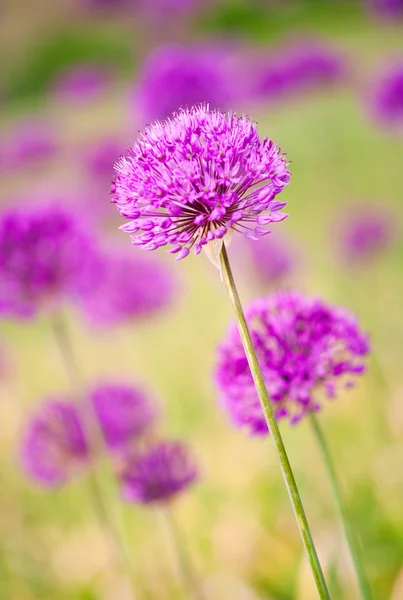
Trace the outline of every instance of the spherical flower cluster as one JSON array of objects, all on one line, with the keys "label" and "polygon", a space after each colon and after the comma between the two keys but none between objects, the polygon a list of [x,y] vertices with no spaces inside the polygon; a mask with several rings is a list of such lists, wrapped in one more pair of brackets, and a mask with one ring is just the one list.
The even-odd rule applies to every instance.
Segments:
[{"label": "spherical flower cluster", "polygon": [[258,96],[275,100],[286,95],[292,95],[299,91],[316,86],[321,86],[332,83],[341,79],[345,72],[344,63],[338,53],[331,49],[318,43],[302,43],[283,50],[279,56],[268,60],[267,64],[261,67],[257,73],[256,92]]},{"label": "spherical flower cluster", "polygon": [[398,129],[403,132],[403,61],[388,68],[375,84],[372,102],[372,111],[376,119],[382,124],[394,130]]},{"label": "spherical flower cluster", "polygon": [[[298,422],[304,415],[319,408],[319,397],[324,394],[331,398],[335,397],[338,380],[350,387],[355,377],[365,371],[365,357],[369,351],[368,337],[359,329],[356,319],[343,309],[330,306],[320,300],[307,298],[297,293],[282,292],[252,302],[245,313],[264,379],[277,419],[287,418],[291,424]],[[261,435],[268,433],[266,422],[256,393],[251,374],[237,328],[233,323],[219,350],[216,380],[224,404],[236,425],[248,428],[252,434]]]},{"label": "spherical flower cluster", "polygon": [[98,64],[82,64],[71,67],[63,72],[54,85],[53,89],[56,96],[66,101],[83,101],[92,100],[98,97],[107,90],[111,82],[111,72]]},{"label": "spherical flower cluster", "polygon": [[232,85],[231,74],[227,66],[228,60],[224,49],[207,45],[190,47],[175,45],[167,45],[154,50],[143,65],[139,81],[134,91],[134,101],[136,114],[139,110],[146,122],[158,119],[164,119],[180,109],[192,106],[202,102],[209,102],[212,107],[222,109],[229,108],[232,96]]},{"label": "spherical flower cluster", "polygon": [[403,0],[370,0],[371,7],[376,15],[384,19],[388,19],[403,18]]},{"label": "spherical flower cluster", "polygon": [[185,446],[178,442],[171,442],[165,441],[157,444],[148,449],[143,453],[135,453],[127,459],[121,478],[123,498],[128,501],[146,504],[150,503],[167,502],[197,480],[197,470]]},{"label": "spherical flower cluster", "polygon": [[138,256],[119,249],[105,255],[100,262],[97,283],[82,297],[81,304],[90,322],[98,326],[116,325],[130,319],[140,319],[150,317],[171,305],[175,296],[177,286],[175,278],[167,267],[158,261],[145,258],[142,254]]},{"label": "spherical flower cluster", "polygon": [[169,252],[178,253],[177,260],[186,257],[192,248],[197,255],[209,241],[220,240],[231,230],[242,232],[249,238],[256,239],[268,232],[264,226],[272,222],[283,220],[286,215],[279,212],[286,204],[274,199],[289,181],[290,176],[285,158],[273,142],[266,138],[260,140],[256,124],[246,117],[238,117],[231,113],[225,114],[202,105],[188,110],[182,110],[167,121],[152,123],[126,156],[115,163],[114,201],[123,217],[132,221],[120,228],[132,235],[133,244],[145,250],[153,250],[166,245],[171,245]]},{"label": "spherical flower cluster", "polygon": [[386,250],[393,242],[395,236],[394,217],[386,211],[384,207],[367,205],[362,205],[354,208],[350,207],[348,213],[343,218],[339,228],[338,244],[340,254],[344,263],[348,266],[353,266],[369,264]]},{"label": "spherical flower cluster", "polygon": [[52,487],[63,484],[86,467],[89,456],[89,450],[79,410],[73,403],[62,399],[46,400],[31,418],[22,441],[22,457],[23,465],[28,475],[43,485]]},{"label": "spherical flower cluster", "polygon": [[36,205],[7,208],[0,216],[0,291],[2,312],[22,316],[32,316],[44,305],[57,305],[64,300],[76,298],[90,286],[95,278],[98,262],[94,240],[83,228],[74,212],[58,204]]},{"label": "spherical flower cluster", "polygon": [[148,396],[140,389],[131,385],[111,382],[103,384],[96,387],[89,393],[92,401],[107,444],[112,449],[119,449],[141,436],[155,420],[156,411]]}]

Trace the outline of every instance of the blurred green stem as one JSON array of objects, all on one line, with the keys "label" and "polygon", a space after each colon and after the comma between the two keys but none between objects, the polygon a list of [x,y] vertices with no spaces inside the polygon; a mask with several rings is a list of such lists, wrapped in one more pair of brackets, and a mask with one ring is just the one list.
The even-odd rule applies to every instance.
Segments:
[{"label": "blurred green stem", "polygon": [[[105,532],[107,540],[111,543],[114,554],[126,573],[132,589],[132,597],[135,598],[134,571],[131,556],[123,530],[122,520],[114,509],[116,503],[109,498],[110,494],[105,491],[105,486],[101,485],[94,458],[97,448],[105,448],[104,437],[92,403],[85,398],[83,404],[89,433],[92,467],[89,472],[87,479],[89,494],[101,527]],[[53,333],[71,382],[72,387],[78,396],[82,396],[83,382],[81,374],[77,364],[63,314],[59,313],[54,316],[52,323]]]},{"label": "blurred green stem", "polygon": [[184,540],[174,516],[170,507],[162,508],[160,512],[166,537],[171,547],[173,553],[176,558],[179,570],[186,590],[197,600],[203,600],[203,595],[199,584],[197,581],[190,558],[188,549],[186,548]]},{"label": "blurred green stem", "polygon": [[230,265],[225,245],[223,244],[220,256],[221,270],[233,307],[238,328],[255,386],[269,430],[273,439],[285,483],[290,499],[300,533],[308,558],[320,600],[331,600],[318,557],[295,479],[267,391],[244,314]]},{"label": "blurred green stem", "polygon": [[349,523],[348,517],[341,496],[341,488],[332,459],[321,428],[318,421],[314,413],[310,413],[310,418],[314,434],[321,453],[322,457],[328,476],[334,500],[349,549],[356,575],[359,589],[364,600],[374,600],[364,570],[361,560],[359,550],[352,530]]}]

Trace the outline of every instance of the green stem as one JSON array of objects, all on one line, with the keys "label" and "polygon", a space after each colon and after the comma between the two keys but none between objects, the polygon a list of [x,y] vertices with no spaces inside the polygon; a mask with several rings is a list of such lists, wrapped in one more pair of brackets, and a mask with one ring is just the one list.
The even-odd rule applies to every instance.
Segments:
[{"label": "green stem", "polygon": [[[132,587],[132,597],[136,596],[134,588],[134,570],[130,553],[123,530],[122,520],[113,508],[112,503],[100,482],[93,456],[95,452],[91,451],[90,456],[92,464],[87,479],[89,494],[101,527],[105,532],[107,540],[111,543],[113,551],[125,572]],[[65,321],[60,312],[54,318],[52,322],[53,333],[71,382],[72,387],[78,395],[82,395],[83,380],[77,364]],[[85,399],[83,406],[85,413],[87,427],[89,432],[90,444],[91,449],[96,451],[98,447],[105,449],[104,437],[92,403]]]},{"label": "green stem", "polygon": [[321,428],[315,415],[311,412],[310,418],[314,434],[322,456],[329,480],[334,500],[349,549],[356,575],[359,589],[364,600],[372,600],[373,598],[361,561],[358,547],[352,530],[350,526],[348,518],[341,496],[341,488],[334,466],[330,453]]},{"label": "green stem", "polygon": [[192,563],[191,562],[188,550],[185,546],[184,540],[170,507],[169,506],[160,510],[163,521],[163,524],[167,539],[177,560],[178,566],[185,589],[197,600],[203,600],[203,595],[195,575]]},{"label": "green stem", "polygon": [[238,328],[255,386],[269,430],[273,439],[287,490],[290,498],[299,530],[308,558],[316,585],[318,595],[321,600],[330,600],[329,594],[302,503],[294,476],[267,391],[247,324],[245,318],[224,243],[220,255],[222,275],[232,303]]}]

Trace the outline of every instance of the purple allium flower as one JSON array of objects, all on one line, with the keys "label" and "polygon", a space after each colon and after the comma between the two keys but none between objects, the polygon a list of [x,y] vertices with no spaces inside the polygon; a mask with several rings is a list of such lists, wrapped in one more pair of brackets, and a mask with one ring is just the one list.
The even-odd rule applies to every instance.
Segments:
[{"label": "purple allium flower", "polygon": [[120,249],[105,256],[99,266],[98,273],[98,282],[88,289],[88,293],[82,296],[82,305],[91,322],[97,325],[116,325],[121,322],[130,319],[140,319],[152,316],[166,308],[172,303],[177,286],[176,281],[170,269],[157,260],[147,258],[142,255],[136,257],[132,252],[122,251]]},{"label": "purple allium flower", "polygon": [[94,388],[90,393],[91,399],[94,405],[96,413],[104,434],[106,442],[111,449],[118,449],[142,435],[156,418],[156,410],[149,398],[143,391],[134,386],[120,383],[105,383]]},{"label": "purple allium flower", "polygon": [[202,102],[208,102],[214,108],[225,109],[229,108],[233,93],[232,74],[228,63],[230,58],[224,48],[213,45],[191,46],[167,45],[156,49],[148,58],[143,66],[138,85],[134,91],[134,103],[146,122],[158,119],[164,119],[180,109],[192,106]]},{"label": "purple allium flower", "polygon": [[361,265],[370,263],[386,250],[391,244],[395,236],[395,222],[392,214],[390,214],[381,206],[361,205],[354,208],[350,208],[340,224],[338,239],[339,250],[344,262],[349,266]]},{"label": "purple allium flower", "polygon": [[[292,424],[297,422],[310,411],[319,409],[318,399],[325,394],[332,399],[336,393],[336,386],[338,379],[349,387],[357,375],[366,371],[364,358],[369,352],[368,337],[361,331],[355,318],[344,309],[328,305],[321,300],[308,298],[298,293],[281,292],[252,302],[245,313],[263,375],[277,418],[287,418]],[[269,433],[255,389],[246,357],[236,325],[232,324],[226,337],[219,350],[216,380],[225,406],[237,427],[247,427],[255,436]]]},{"label": "purple allium flower", "polygon": [[242,239],[241,243],[231,246],[230,253],[233,249],[238,263],[243,264],[243,270],[255,280],[263,284],[276,285],[285,280],[294,270],[296,263],[296,254],[293,247],[282,237],[273,232],[258,242],[257,244],[255,240]]},{"label": "purple allium flower", "polygon": [[382,125],[386,125],[392,129],[398,129],[403,132],[403,61],[398,64],[389,67],[386,71],[375,84],[372,102],[372,110],[375,117]]},{"label": "purple allium flower", "polygon": [[275,100],[311,87],[329,84],[339,80],[344,75],[345,67],[342,58],[333,50],[323,45],[304,42],[300,44],[294,44],[287,49],[282,50],[278,57],[274,57],[261,67],[256,76],[257,81],[256,86],[256,95]]},{"label": "purple allium flower", "polygon": [[403,18],[403,0],[370,0],[371,7],[376,14],[380,17],[385,19]]},{"label": "purple allium flower", "polygon": [[260,139],[256,124],[247,118],[208,109],[208,104],[181,110],[170,119],[150,125],[128,154],[115,164],[114,201],[123,217],[133,220],[120,228],[132,235],[133,244],[145,250],[152,250],[171,244],[170,253],[178,253],[177,260],[186,257],[192,248],[197,255],[208,242],[221,239],[231,230],[242,232],[249,238],[257,239],[266,233],[265,224],[283,220],[287,215],[278,212],[287,204],[274,199],[289,181],[290,176],[284,156],[269,138]]},{"label": "purple allium flower", "polygon": [[44,305],[56,305],[64,300],[78,297],[90,287],[97,276],[98,256],[93,239],[84,229],[73,211],[55,203],[47,205],[29,205],[25,206],[7,208],[0,216],[0,284],[1,308],[3,312],[20,316],[33,316]]},{"label": "purple allium flower", "polygon": [[61,74],[54,86],[54,90],[56,95],[67,101],[76,100],[92,100],[104,93],[111,83],[111,75],[110,71],[101,65],[93,64],[80,64],[70,68]]},{"label": "purple allium flower", "polygon": [[22,441],[22,459],[24,468],[28,475],[45,486],[56,486],[65,483],[86,466],[89,458],[89,449],[78,409],[74,404],[64,400],[49,400],[44,402],[30,420]]},{"label": "purple allium flower", "polygon": [[121,480],[123,498],[128,501],[141,503],[166,502],[170,500],[177,494],[185,489],[197,479],[197,471],[186,447],[182,443],[169,441],[165,441],[154,445],[143,453],[129,455],[122,473]]},{"label": "purple allium flower", "polygon": [[39,118],[27,118],[17,123],[15,127],[6,138],[2,150],[2,162],[5,168],[13,169],[23,167],[31,162],[46,159],[54,155],[57,149],[56,140],[49,123]]}]

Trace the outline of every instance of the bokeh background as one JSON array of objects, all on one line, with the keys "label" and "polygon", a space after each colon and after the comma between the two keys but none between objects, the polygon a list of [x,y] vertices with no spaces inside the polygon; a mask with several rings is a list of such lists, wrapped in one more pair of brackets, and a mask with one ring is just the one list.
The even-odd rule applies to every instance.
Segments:
[{"label": "bokeh background", "polygon": [[[270,137],[287,153],[293,178],[283,195],[291,216],[274,231],[290,255],[285,269],[270,271],[272,256],[258,278],[249,250],[235,239],[230,252],[244,301],[285,286],[347,306],[370,334],[373,348],[368,371],[356,387],[324,405],[321,419],[344,486],[347,506],[362,546],[364,562],[377,600],[403,599],[403,383],[402,369],[403,321],[401,312],[403,252],[400,236],[403,211],[403,142],[398,125],[377,118],[373,105],[381,75],[403,57],[403,25],[399,12],[352,0],[206,0],[183,12],[154,3],[83,0],[4,0],[0,9],[0,189],[2,207],[49,196],[73,205],[83,224],[97,228],[102,243],[130,247],[129,237],[117,229],[121,223],[109,195],[113,161],[136,139],[138,131],[163,108],[164,86],[171,101],[186,105],[192,84],[177,84],[171,76],[155,85],[147,82],[172,44],[200,48],[223,70],[230,106],[257,119],[261,133]],[[270,439],[253,439],[234,429],[218,401],[213,379],[216,349],[233,315],[217,270],[201,255],[176,263],[159,251],[178,287],[174,303],[162,312],[114,327],[92,328],[74,306],[67,308],[68,325],[77,360],[87,385],[108,378],[130,380],[153,390],[161,408],[164,432],[190,443],[202,472],[199,483],[176,501],[174,509],[206,593],[211,600],[310,600],[316,597]],[[49,315],[43,311],[34,321],[1,320],[2,361],[0,395],[0,596],[7,600],[128,599],[127,581],[114,563],[81,479],[49,491],[29,479],[20,465],[20,438],[28,416],[44,396],[70,392],[70,383],[49,326]],[[334,599],[358,598],[324,472],[307,422],[291,428],[285,423],[282,429]],[[155,510],[123,504],[125,528],[140,581],[139,598],[186,598]],[[350,218],[365,215],[371,206],[391,228],[384,244],[358,264],[344,256],[343,236]],[[339,66],[329,72],[318,68],[300,81],[299,49],[313,46],[323,58],[329,52]],[[286,85],[280,77],[284,64],[296,64],[295,85]],[[204,101],[211,82],[208,71],[197,100]],[[102,166],[93,168],[97,148]],[[274,78],[264,85],[262,73]]]}]

